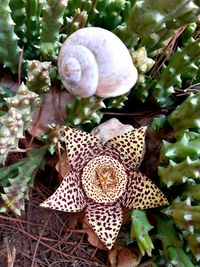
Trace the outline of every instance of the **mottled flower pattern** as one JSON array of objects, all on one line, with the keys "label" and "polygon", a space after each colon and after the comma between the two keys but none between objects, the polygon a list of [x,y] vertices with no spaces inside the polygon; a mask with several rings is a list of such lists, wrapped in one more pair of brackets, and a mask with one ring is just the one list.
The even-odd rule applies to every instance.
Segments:
[{"label": "mottled flower pattern", "polygon": [[135,129],[124,134],[111,139],[103,146],[97,138],[90,134],[74,128],[65,127],[62,131],[69,163],[71,168],[54,194],[41,204],[41,206],[67,212],[77,212],[85,209],[87,220],[103,244],[109,249],[111,249],[116,239],[122,223],[123,215],[122,207],[133,209],[143,209],[152,208],[168,204],[167,200],[163,194],[155,184],[143,174],[137,170],[143,158],[145,138],[146,127]]}]

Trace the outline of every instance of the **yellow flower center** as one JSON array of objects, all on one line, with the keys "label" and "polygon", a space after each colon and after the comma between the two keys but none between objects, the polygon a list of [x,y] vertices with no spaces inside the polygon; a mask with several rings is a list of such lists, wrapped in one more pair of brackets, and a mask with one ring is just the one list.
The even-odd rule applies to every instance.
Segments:
[{"label": "yellow flower center", "polygon": [[82,185],[84,190],[87,196],[92,199],[99,203],[108,203],[116,201],[124,192],[126,187],[127,181],[127,177],[124,166],[118,161],[108,156],[101,156],[94,158],[87,163],[83,169],[82,176],[81,175]]}]

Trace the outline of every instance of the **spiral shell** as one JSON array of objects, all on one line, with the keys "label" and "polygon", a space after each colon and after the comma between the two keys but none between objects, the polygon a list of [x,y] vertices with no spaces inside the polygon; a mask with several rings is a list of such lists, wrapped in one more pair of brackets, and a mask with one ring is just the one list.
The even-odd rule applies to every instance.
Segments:
[{"label": "spiral shell", "polygon": [[61,48],[58,59],[58,69],[61,80],[67,90],[73,94],[85,98],[95,95],[104,98],[119,96],[128,92],[133,87],[137,80],[138,75],[131,58],[129,51],[120,39],[110,31],[96,27],[89,27],[78,30],[68,37]]}]

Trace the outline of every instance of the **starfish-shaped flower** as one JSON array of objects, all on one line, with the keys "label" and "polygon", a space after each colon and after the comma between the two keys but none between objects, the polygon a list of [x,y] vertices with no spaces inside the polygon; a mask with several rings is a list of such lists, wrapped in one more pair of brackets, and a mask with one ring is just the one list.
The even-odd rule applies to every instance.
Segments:
[{"label": "starfish-shaped flower", "polygon": [[106,142],[103,146],[97,137],[74,128],[66,127],[64,131],[64,136],[69,164],[71,169],[67,174],[54,194],[41,204],[41,206],[67,212],[78,212],[86,208],[86,217],[89,223],[101,241],[106,245],[108,249],[111,249],[116,239],[122,223],[123,215],[122,207],[133,209],[144,209],[167,205],[168,201],[156,185],[143,174],[136,170],[139,166],[143,157],[146,127],[135,129],[124,134],[113,138]]}]

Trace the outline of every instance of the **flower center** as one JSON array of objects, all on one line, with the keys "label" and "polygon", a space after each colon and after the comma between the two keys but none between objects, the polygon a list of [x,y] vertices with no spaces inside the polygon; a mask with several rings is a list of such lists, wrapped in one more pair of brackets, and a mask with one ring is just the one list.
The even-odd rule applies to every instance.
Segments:
[{"label": "flower center", "polygon": [[124,166],[118,161],[108,156],[100,156],[95,158],[94,158],[87,163],[83,169],[82,176],[81,175],[82,185],[84,190],[87,196],[92,199],[99,203],[108,203],[113,202],[119,198],[124,192],[126,187],[127,181],[127,177]]}]

